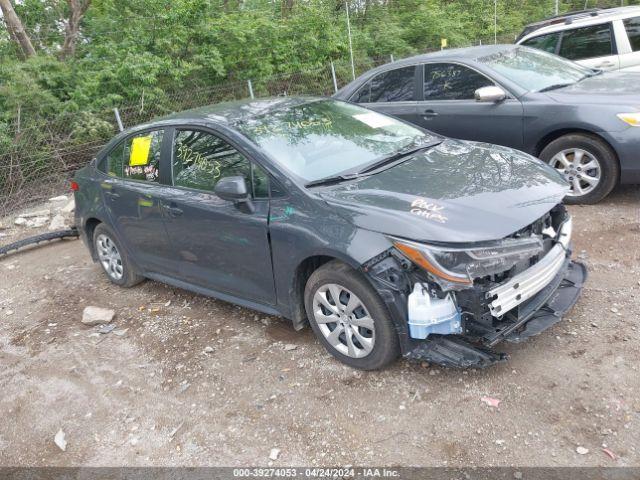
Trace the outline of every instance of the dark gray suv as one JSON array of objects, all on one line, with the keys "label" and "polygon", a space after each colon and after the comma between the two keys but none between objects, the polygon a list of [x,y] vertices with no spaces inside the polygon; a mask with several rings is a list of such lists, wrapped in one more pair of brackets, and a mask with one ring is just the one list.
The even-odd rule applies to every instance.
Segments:
[{"label": "dark gray suv", "polygon": [[408,58],[369,71],[339,91],[334,97],[349,101],[404,119],[445,136],[509,146],[537,156],[558,170],[572,186],[566,201],[570,203],[595,203],[605,197],[617,183],[640,183],[640,73],[605,72],[589,69],[555,55],[521,46],[497,45],[450,50]]},{"label": "dark gray suv", "polygon": [[149,278],[290,319],[297,330],[309,323],[329,352],[351,366],[368,369],[381,367],[400,355],[446,365],[486,366],[504,358],[491,348],[503,340],[519,342],[557,323],[578,298],[586,273],[583,266],[570,260],[571,219],[561,203],[569,187],[558,173],[530,155],[504,147],[446,139],[397,119],[349,103],[328,99],[287,98],[220,105],[183,113],[120,133],[90,164],[75,174],[76,223],[94,259],[99,262],[112,282],[127,287]]}]

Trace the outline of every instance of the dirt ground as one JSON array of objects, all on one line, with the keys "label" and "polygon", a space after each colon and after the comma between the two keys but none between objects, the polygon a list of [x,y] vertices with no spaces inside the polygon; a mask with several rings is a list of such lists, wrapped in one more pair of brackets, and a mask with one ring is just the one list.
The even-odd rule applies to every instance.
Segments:
[{"label": "dirt ground", "polygon": [[[640,189],[621,188],[598,206],[573,207],[575,255],[587,264],[591,275],[579,302],[563,322],[524,344],[499,346],[512,357],[509,362],[483,370],[442,369],[400,361],[384,371],[359,372],[339,364],[324,351],[309,329],[296,333],[282,320],[150,281],[125,291],[109,283],[80,241],[67,240],[0,259],[0,465],[108,466],[319,465],[460,466],[640,466]],[[117,330],[103,335],[79,322],[86,305],[114,308]],[[66,433],[66,452],[57,447],[53,437],[61,429]],[[480,400],[484,395],[501,400],[496,408]],[[272,448],[280,449],[277,461],[268,460]],[[578,455],[577,446],[590,450]]]}]

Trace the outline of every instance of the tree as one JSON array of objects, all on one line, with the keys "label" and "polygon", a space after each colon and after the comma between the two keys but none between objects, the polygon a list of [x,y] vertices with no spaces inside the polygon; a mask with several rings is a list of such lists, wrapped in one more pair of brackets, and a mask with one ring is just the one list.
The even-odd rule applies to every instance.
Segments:
[{"label": "tree", "polygon": [[69,16],[65,24],[65,37],[61,55],[63,59],[75,54],[75,48],[80,28],[80,23],[86,12],[92,0],[68,0],[69,12]]},{"label": "tree", "polygon": [[24,28],[20,19],[13,8],[10,0],[0,0],[0,8],[3,14],[5,23],[10,37],[20,48],[22,53],[25,58],[31,57],[37,55],[31,41]]}]

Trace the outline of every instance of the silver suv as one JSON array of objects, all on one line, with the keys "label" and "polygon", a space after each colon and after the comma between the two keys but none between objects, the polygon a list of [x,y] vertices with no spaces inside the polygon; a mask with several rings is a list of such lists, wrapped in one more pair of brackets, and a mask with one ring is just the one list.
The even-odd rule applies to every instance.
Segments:
[{"label": "silver suv", "polygon": [[640,72],[640,5],[607,9],[593,9],[574,12],[550,18],[527,26],[518,38],[515,43],[535,48],[559,55],[588,67],[606,70],[623,70]]}]

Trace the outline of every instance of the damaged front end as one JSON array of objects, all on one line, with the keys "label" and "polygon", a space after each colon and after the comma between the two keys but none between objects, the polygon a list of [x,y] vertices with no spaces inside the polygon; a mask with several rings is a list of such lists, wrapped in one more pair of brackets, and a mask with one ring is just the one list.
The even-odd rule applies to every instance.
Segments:
[{"label": "damaged front end", "polygon": [[384,300],[394,320],[401,343],[402,352],[405,357],[446,366],[465,367],[484,367],[506,359],[506,355],[494,351],[493,347],[502,341],[520,342],[543,331],[558,322],[577,300],[587,275],[585,266],[571,260],[570,242],[572,225],[571,218],[561,204],[530,225],[499,242],[451,247],[440,245],[426,245],[398,238],[391,239],[395,247],[365,263],[362,267]]}]

